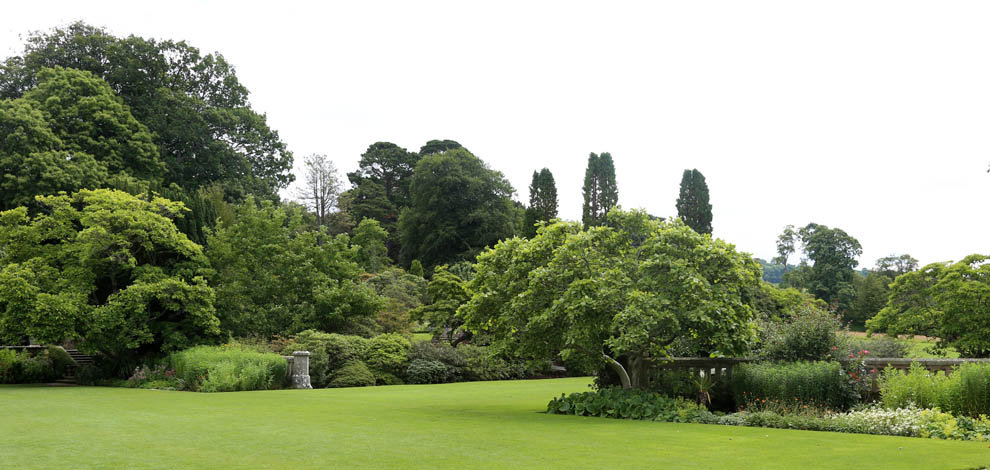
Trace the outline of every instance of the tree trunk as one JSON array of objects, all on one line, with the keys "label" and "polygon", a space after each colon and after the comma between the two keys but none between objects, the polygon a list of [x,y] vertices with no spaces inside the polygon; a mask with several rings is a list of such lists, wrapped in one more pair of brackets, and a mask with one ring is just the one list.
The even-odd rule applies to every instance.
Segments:
[{"label": "tree trunk", "polygon": [[607,360],[609,365],[619,376],[623,388],[626,389],[632,388],[630,377],[623,365],[608,355],[603,353],[603,357]]}]

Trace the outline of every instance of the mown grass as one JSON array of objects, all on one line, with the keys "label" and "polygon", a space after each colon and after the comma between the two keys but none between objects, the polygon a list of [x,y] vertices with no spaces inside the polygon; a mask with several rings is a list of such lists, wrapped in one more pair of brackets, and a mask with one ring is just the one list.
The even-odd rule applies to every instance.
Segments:
[{"label": "mown grass", "polygon": [[990,448],[982,443],[705,425],[662,423],[552,415],[542,413],[550,397],[587,389],[587,378],[343,389],[266,391],[206,394],[92,387],[52,387],[0,386],[0,468],[309,468],[538,469],[743,468],[972,468],[990,465]]}]

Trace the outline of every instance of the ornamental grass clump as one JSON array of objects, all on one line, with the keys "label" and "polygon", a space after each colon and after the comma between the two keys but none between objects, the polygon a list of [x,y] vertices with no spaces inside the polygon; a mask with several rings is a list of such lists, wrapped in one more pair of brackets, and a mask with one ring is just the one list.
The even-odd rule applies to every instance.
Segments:
[{"label": "ornamental grass clump", "polygon": [[882,404],[887,408],[897,408],[913,404],[921,408],[939,408],[958,416],[977,417],[983,415],[990,415],[990,364],[976,363],[964,363],[957,367],[948,375],[941,371],[934,374],[918,363],[912,363],[909,370],[905,371],[889,368],[883,372],[880,383]]},{"label": "ornamental grass clump", "polygon": [[171,355],[169,361],[177,377],[182,380],[187,390],[206,392],[221,392],[255,390],[265,390],[282,388],[286,383],[287,361],[282,356],[271,353],[263,353],[236,346],[198,346]]},{"label": "ornamental grass clump", "polygon": [[732,389],[737,405],[745,407],[755,406],[757,399],[761,403],[772,400],[790,405],[792,402],[832,410],[845,410],[856,404],[860,395],[851,388],[847,373],[839,362],[817,362],[767,363],[740,364],[733,372]]}]

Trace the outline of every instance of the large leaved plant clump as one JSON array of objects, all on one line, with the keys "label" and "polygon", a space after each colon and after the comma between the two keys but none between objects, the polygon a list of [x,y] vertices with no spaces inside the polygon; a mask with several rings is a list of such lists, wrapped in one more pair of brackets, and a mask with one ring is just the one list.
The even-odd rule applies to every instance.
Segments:
[{"label": "large leaved plant clump", "polygon": [[512,238],[479,255],[475,278],[468,284],[473,298],[459,310],[468,328],[490,335],[495,347],[541,361],[560,358],[592,368],[607,366],[614,370],[625,387],[649,387],[649,364],[671,357],[675,344],[688,341],[696,351],[728,355],[744,353],[755,338],[753,295],[759,288],[760,269],[756,262],[729,244],[695,232],[679,220],[664,222],[653,220],[645,213],[611,211],[607,225],[585,228],[579,223],[557,223],[541,227],[532,239]]}]

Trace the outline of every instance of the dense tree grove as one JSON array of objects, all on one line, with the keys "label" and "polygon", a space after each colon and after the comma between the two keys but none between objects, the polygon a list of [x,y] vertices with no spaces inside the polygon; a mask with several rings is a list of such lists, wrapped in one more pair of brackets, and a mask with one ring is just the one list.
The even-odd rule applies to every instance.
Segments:
[{"label": "dense tree grove", "polygon": [[696,169],[684,171],[680,185],[680,193],[676,205],[679,217],[690,227],[698,233],[707,234],[712,234],[712,207],[709,201],[709,193],[707,184],[703,175]]},{"label": "dense tree grove", "polygon": [[[862,252],[862,248],[858,241],[841,229],[829,227],[814,223],[810,223],[797,231],[796,238],[800,240],[804,257],[799,268],[784,275],[784,285],[806,289],[817,297],[827,302],[840,312],[847,312],[851,307],[857,293],[853,284],[856,273],[853,268],[858,264],[857,258]],[[792,234],[788,233],[789,226],[778,241],[778,253],[793,250],[787,246],[781,247]],[[781,259],[786,259],[783,254]]]},{"label": "dense tree grove", "polygon": [[[46,78],[41,72],[46,68],[64,67],[88,72],[107,82],[138,121],[146,126],[167,170],[163,175],[165,184],[174,183],[189,191],[217,182],[229,196],[238,199],[250,194],[263,198],[275,198],[277,191],[292,182],[292,156],[276,132],[268,127],[265,116],[252,110],[248,101],[248,91],[239,81],[232,66],[219,54],[201,55],[198,49],[183,42],[161,41],[133,36],[125,38],[115,37],[103,29],[80,23],[74,23],[67,26],[29,35],[23,54],[9,58],[0,65],[0,97],[10,99],[20,98],[39,86]],[[160,175],[157,161],[141,166],[144,171]],[[148,159],[146,153],[127,153],[126,158]]]},{"label": "dense tree grove", "polygon": [[583,188],[583,204],[582,221],[586,227],[604,225],[608,212],[618,205],[618,193],[615,175],[615,169],[612,157],[607,151],[599,155],[591,153],[588,159]]}]

